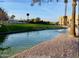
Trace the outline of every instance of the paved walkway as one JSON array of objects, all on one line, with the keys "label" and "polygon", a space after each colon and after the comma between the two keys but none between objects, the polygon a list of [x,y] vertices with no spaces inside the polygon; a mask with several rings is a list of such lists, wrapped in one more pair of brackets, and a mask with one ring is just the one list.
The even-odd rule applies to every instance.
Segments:
[{"label": "paved walkway", "polygon": [[47,41],[40,44],[36,46],[35,46],[32,48],[28,50],[26,50],[11,57],[18,58],[66,58],[71,57],[69,58],[75,57],[73,58],[79,57],[79,53],[78,55],[79,51],[79,43],[77,38],[71,37],[65,34],[62,34],[60,35],[56,38],[53,40]]}]

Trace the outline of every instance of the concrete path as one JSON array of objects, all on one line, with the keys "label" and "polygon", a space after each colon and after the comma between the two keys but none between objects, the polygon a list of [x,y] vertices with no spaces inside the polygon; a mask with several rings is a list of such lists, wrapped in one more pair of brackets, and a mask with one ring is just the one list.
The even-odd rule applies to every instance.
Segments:
[{"label": "concrete path", "polygon": [[74,58],[79,57],[79,43],[78,38],[71,37],[66,34],[62,34],[60,35],[54,39],[52,40],[41,43],[39,45],[35,46],[32,48],[28,50],[26,50],[11,57],[14,58],[72,58],[73,57]]}]

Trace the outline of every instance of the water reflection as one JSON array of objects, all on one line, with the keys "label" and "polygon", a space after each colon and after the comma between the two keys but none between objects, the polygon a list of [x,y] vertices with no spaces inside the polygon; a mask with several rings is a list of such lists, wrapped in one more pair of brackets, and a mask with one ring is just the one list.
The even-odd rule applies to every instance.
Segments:
[{"label": "water reflection", "polygon": [[17,53],[30,48],[40,43],[45,41],[50,40],[53,38],[54,38],[61,33],[64,33],[66,31],[64,30],[45,30],[41,31],[36,31],[30,32],[20,33],[5,35],[0,35],[0,57],[8,57],[13,55]]},{"label": "water reflection", "polygon": [[6,35],[0,35],[0,45],[5,41]]},{"label": "water reflection", "polygon": [[1,44],[0,49],[0,58],[9,56],[7,54],[8,52],[6,51],[10,50],[10,47],[5,47],[4,48],[3,43],[5,40],[7,35],[0,35],[0,46]]}]

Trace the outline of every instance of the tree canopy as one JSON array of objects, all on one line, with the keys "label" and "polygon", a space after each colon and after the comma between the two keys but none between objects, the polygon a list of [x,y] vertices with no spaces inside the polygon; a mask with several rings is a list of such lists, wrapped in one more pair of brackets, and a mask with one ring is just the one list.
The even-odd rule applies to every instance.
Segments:
[{"label": "tree canopy", "polygon": [[4,9],[0,8],[0,20],[4,20],[2,21],[8,20],[8,15]]},{"label": "tree canopy", "polygon": [[15,15],[11,15],[11,17],[9,18],[14,19],[15,17]]},{"label": "tree canopy", "polygon": [[[38,3],[40,6],[42,2],[53,2],[54,0],[32,0],[32,5],[31,3],[32,7],[35,3]],[[54,1],[58,2],[60,0],[56,0]]]}]

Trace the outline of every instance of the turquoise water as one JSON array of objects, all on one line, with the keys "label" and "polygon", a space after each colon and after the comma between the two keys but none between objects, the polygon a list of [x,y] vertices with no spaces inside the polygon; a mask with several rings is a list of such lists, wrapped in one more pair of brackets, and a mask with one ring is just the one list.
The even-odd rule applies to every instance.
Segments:
[{"label": "turquoise water", "polygon": [[46,30],[38,31],[28,32],[20,33],[5,35],[1,35],[0,38],[0,57],[8,57],[13,55],[26,49],[28,49],[42,42],[53,39],[54,38],[60,34],[61,33],[65,32],[63,29],[61,30]]}]

